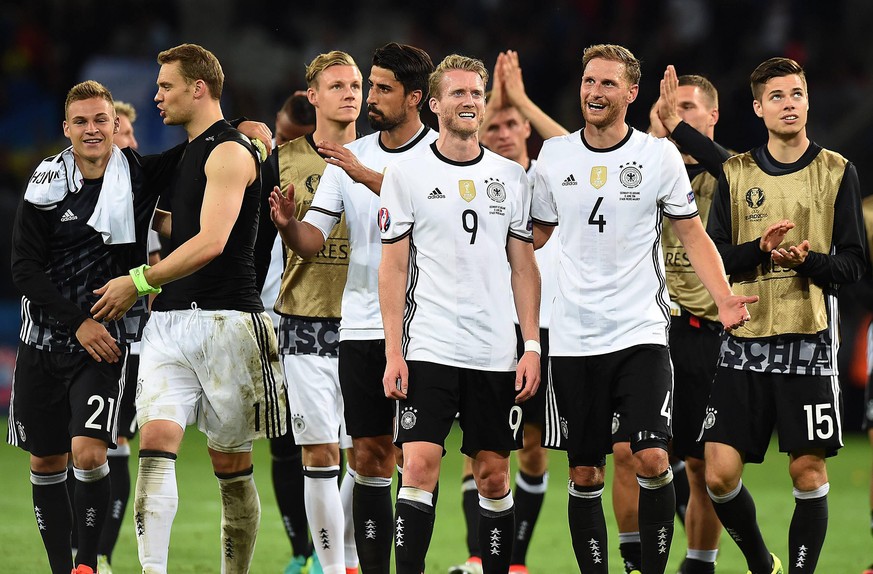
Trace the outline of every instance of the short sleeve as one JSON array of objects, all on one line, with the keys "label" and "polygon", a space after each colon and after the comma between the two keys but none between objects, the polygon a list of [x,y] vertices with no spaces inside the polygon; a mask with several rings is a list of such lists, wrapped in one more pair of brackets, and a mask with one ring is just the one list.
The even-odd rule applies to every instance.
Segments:
[{"label": "short sleeve", "polygon": [[343,191],[344,187],[353,183],[346,173],[341,168],[334,165],[328,164],[319,182],[310,207],[304,216],[303,221],[312,225],[319,229],[326,240],[335,225],[339,222],[344,210]]},{"label": "short sleeve", "polygon": [[532,192],[527,176],[523,169],[519,169],[517,178],[515,179],[514,184],[516,191],[513,195],[513,202],[512,206],[513,210],[509,233],[512,236],[523,241],[532,242],[531,204]]},{"label": "short sleeve", "polygon": [[401,239],[410,233],[414,222],[414,217],[410,194],[404,182],[403,166],[392,165],[385,171],[381,192],[381,205],[378,215],[378,225],[381,233],[382,243],[392,243]]},{"label": "short sleeve", "polygon": [[673,219],[687,219],[698,215],[698,211],[693,190],[684,163],[678,150],[673,144],[665,140],[659,140],[664,150],[661,165],[661,179],[659,190],[658,202],[662,207],[666,216]]},{"label": "short sleeve", "polygon": [[547,225],[558,225],[558,217],[556,205],[546,176],[547,168],[541,156],[540,160],[536,166],[533,190],[533,194],[531,202],[531,216],[534,221]]}]

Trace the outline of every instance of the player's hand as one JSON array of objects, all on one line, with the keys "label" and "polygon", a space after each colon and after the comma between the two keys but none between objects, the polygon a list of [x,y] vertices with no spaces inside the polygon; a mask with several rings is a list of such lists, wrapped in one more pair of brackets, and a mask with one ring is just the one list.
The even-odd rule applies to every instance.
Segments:
[{"label": "player's hand", "polygon": [[500,109],[504,107],[506,103],[504,97],[503,74],[502,70],[504,61],[506,57],[505,52],[500,52],[494,66],[492,77],[492,88],[487,103],[487,105],[496,109]]},{"label": "player's hand", "polygon": [[237,129],[242,133],[252,139],[256,139],[262,142],[266,150],[268,157],[272,152],[272,133],[268,126],[261,122],[247,120],[242,122],[241,122]]},{"label": "player's hand", "polygon": [[90,311],[95,321],[118,321],[132,307],[138,297],[138,291],[130,275],[125,275],[111,280],[102,287],[92,292],[102,297],[93,305]]},{"label": "player's hand", "polygon": [[515,384],[515,389],[518,393],[515,399],[515,403],[518,404],[528,400],[535,395],[539,387],[541,381],[540,364],[540,355],[532,351],[527,351],[522,356],[517,365]]},{"label": "player's hand", "polygon": [[286,227],[290,221],[296,219],[296,208],[294,188],[293,184],[289,184],[284,195],[278,186],[274,186],[269,198],[270,212],[271,219],[276,227],[281,229]]},{"label": "player's hand", "polygon": [[799,245],[786,248],[780,248],[774,249],[771,253],[771,260],[777,265],[783,268],[792,269],[803,263],[809,254],[810,244],[808,240],[804,240]]},{"label": "player's hand", "polygon": [[387,358],[385,373],[383,377],[383,387],[386,397],[390,399],[406,399],[409,385],[408,376],[408,367],[404,359],[399,356]]},{"label": "player's hand", "polygon": [[507,50],[503,56],[500,69],[500,76],[504,92],[504,105],[509,105],[519,107],[524,103],[527,97],[517,51]]},{"label": "player's hand", "polygon": [[759,298],[758,296],[745,296],[731,295],[718,305],[719,314],[719,318],[725,330],[729,332],[744,325],[751,317],[746,305],[757,302]]},{"label": "player's hand", "polygon": [[664,76],[660,82],[660,94],[658,102],[658,115],[665,128],[671,132],[681,120],[677,110],[678,106],[678,78],[674,66],[668,65],[665,71]]},{"label": "player's hand", "polygon": [[669,133],[660,118],[658,111],[661,101],[659,98],[652,106],[649,113],[650,125],[648,131],[648,133],[655,137],[662,138],[668,137]]},{"label": "player's hand", "polygon": [[95,361],[100,362],[105,361],[111,363],[117,363],[122,354],[116,342],[102,324],[93,319],[88,318],[80,325],[75,334],[77,339],[83,347]]},{"label": "player's hand", "polygon": [[769,226],[762,235],[759,243],[759,247],[763,252],[772,253],[782,242],[786,234],[795,227],[794,223],[787,219],[785,219]]},{"label": "player's hand", "polygon": [[365,179],[372,177],[375,172],[360,163],[356,156],[349,150],[343,146],[335,143],[322,140],[317,145],[319,153],[325,156],[327,163],[335,165],[343,169],[352,180],[359,183],[363,183]]}]

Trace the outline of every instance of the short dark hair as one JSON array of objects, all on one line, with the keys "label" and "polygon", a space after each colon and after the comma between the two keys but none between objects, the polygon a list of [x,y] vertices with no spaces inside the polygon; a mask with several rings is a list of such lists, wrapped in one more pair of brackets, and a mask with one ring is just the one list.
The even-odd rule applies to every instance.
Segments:
[{"label": "short dark hair", "polygon": [[377,49],[373,56],[372,65],[392,71],[396,79],[404,87],[404,95],[417,90],[422,91],[422,97],[418,105],[419,111],[427,97],[428,78],[434,70],[434,65],[429,55],[422,49],[409,45],[392,42]]},{"label": "short dark hair", "polygon": [[283,105],[280,111],[290,118],[294,124],[307,126],[316,124],[315,109],[306,96],[301,94],[297,94],[289,97]]},{"label": "short dark hair", "polygon": [[712,82],[705,77],[700,75],[683,75],[678,77],[678,86],[693,86],[699,88],[709,100],[710,106],[714,109],[718,108],[718,93]]},{"label": "short dark hair", "polygon": [[762,62],[752,73],[750,77],[751,89],[755,100],[760,101],[766,83],[770,80],[777,77],[783,77],[791,75],[799,75],[805,89],[807,84],[804,70],[799,63],[792,59],[783,57],[775,57]]},{"label": "short dark hair", "polygon": [[87,80],[72,87],[68,92],[65,102],[65,117],[66,117],[70,104],[77,101],[81,101],[94,98],[100,98],[109,103],[110,107],[114,109],[114,102],[110,91],[103,85],[98,82],[91,80]]},{"label": "short dark hair", "polygon": [[220,63],[212,52],[196,44],[183,44],[158,53],[157,62],[162,65],[179,61],[179,70],[188,85],[198,80],[203,80],[209,89],[211,98],[215,100],[220,100],[223,88],[224,76]]}]

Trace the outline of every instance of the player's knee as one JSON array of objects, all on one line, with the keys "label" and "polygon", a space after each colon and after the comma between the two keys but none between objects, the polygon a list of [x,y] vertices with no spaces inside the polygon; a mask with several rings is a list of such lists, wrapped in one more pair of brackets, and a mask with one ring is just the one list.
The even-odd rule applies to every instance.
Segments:
[{"label": "player's knee", "polygon": [[541,476],[548,470],[548,455],[546,449],[539,445],[535,447],[527,448],[518,451],[518,457],[519,469],[526,474],[532,476]]},{"label": "player's knee", "polygon": [[354,449],[355,455],[355,466],[357,473],[366,476],[387,478],[392,476],[395,469],[394,448],[389,436],[386,440],[378,440],[375,438],[364,440],[356,440]]},{"label": "player's knee", "polygon": [[637,464],[637,474],[644,477],[653,477],[661,475],[669,466],[668,452],[668,436],[662,433],[654,431],[641,431],[631,436],[630,447]]},{"label": "player's knee", "polygon": [[828,482],[825,459],[823,454],[815,453],[808,453],[797,456],[793,456],[789,465],[789,473],[792,479],[794,488],[803,492],[807,492],[815,490]]},{"label": "player's knee", "polygon": [[43,457],[39,457],[31,455],[30,460],[30,467],[32,471],[43,474],[59,473],[67,470],[67,455],[65,454]]},{"label": "player's knee", "polygon": [[590,487],[603,484],[605,480],[605,474],[604,467],[581,466],[570,467],[570,478],[571,482],[580,487]]},{"label": "player's knee", "polygon": [[714,465],[707,465],[704,472],[706,489],[716,496],[723,496],[735,490],[739,484],[740,476],[732,472],[728,472],[722,467]]},{"label": "player's knee", "polygon": [[509,468],[492,468],[482,466],[479,475],[476,479],[477,489],[482,496],[489,498],[499,498],[504,496],[509,490]]}]

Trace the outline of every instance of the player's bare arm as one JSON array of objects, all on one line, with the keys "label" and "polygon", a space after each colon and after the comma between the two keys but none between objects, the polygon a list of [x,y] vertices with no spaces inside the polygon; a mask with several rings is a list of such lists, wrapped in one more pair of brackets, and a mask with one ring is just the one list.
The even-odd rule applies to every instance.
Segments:
[{"label": "player's bare arm", "polygon": [[269,199],[271,219],[279,232],[285,245],[302,257],[312,257],[322,249],[326,238],[319,229],[309,223],[296,220],[296,207],[293,184],[289,184],[283,194],[278,186],[274,186]]},{"label": "player's bare arm", "polygon": [[[507,243],[507,254],[511,270],[511,282],[514,300],[524,341],[539,341],[539,317],[541,286],[541,279],[531,243],[510,237]],[[516,403],[524,402],[534,396],[539,386],[541,378],[540,367],[540,353],[526,350],[518,362],[516,373],[515,388],[517,392]]]},{"label": "player's bare arm", "polygon": [[257,139],[264,145],[267,155],[272,154],[272,133],[269,127],[265,124],[261,122],[247,120],[240,123],[237,129],[252,140]]},{"label": "player's bare arm", "polygon": [[383,178],[382,174],[367,167],[360,163],[356,156],[349,150],[343,146],[332,142],[322,141],[317,144],[319,153],[324,154],[327,163],[336,165],[344,170],[351,179],[356,182],[364,185],[374,193],[380,195]]},{"label": "player's bare arm", "polygon": [[152,222],[152,229],[158,233],[161,236],[165,238],[170,238],[172,227],[172,213],[158,209],[155,209]]},{"label": "player's bare arm", "polygon": [[382,245],[382,256],[379,268],[379,293],[386,348],[386,369],[383,378],[383,386],[386,397],[393,399],[405,399],[408,389],[408,368],[402,353],[402,324],[405,307],[405,292],[407,283],[409,252],[409,238],[406,237],[396,242]]},{"label": "player's bare arm", "polygon": [[554,230],[554,226],[551,226],[534,223],[533,234],[534,244],[533,242],[534,249],[540,249],[547,243]]},{"label": "player's bare arm", "polygon": [[[155,266],[145,271],[145,278],[149,285],[156,287],[189,275],[202,268],[222,252],[239,214],[245,190],[256,178],[255,164],[249,151],[235,142],[226,142],[217,146],[210,155],[204,168],[207,180],[200,216],[200,232],[181,245]],[[90,311],[96,320],[120,318],[133,304],[137,297],[137,289],[129,274],[112,280],[95,292],[100,298]]]},{"label": "player's bare arm", "polygon": [[546,139],[569,133],[567,129],[562,126],[547,114],[528,97],[525,88],[518,53],[509,49],[505,54],[502,62],[498,61],[500,65],[496,72],[503,84],[503,95],[505,103],[516,107],[542,138]]},{"label": "player's bare arm", "polygon": [[714,244],[705,231],[698,217],[671,220],[673,228],[685,249],[695,271],[718,306],[720,319],[725,329],[729,331],[742,325],[751,318],[745,304],[757,302],[758,296],[747,297],[734,295],[727,281],[722,261]]}]

